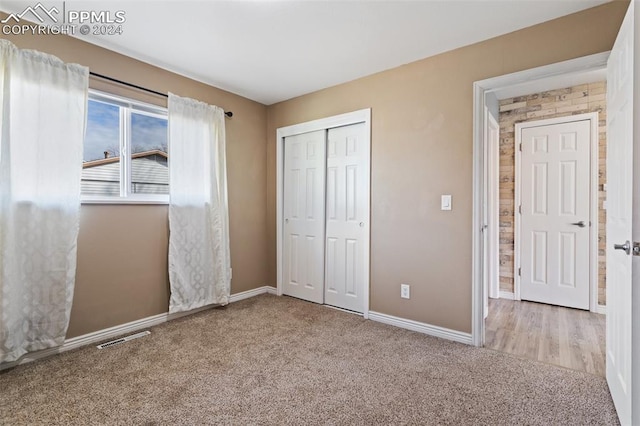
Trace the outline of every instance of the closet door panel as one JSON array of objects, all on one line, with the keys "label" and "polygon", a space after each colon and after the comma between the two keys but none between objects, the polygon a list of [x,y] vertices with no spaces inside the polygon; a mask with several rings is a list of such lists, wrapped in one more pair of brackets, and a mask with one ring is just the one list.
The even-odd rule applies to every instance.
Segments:
[{"label": "closet door panel", "polygon": [[369,201],[369,152],[365,124],[359,123],[352,125],[329,129],[327,139],[326,193],[325,282],[325,303],[334,306],[358,312],[364,312],[364,293],[367,274],[368,239]]},{"label": "closet door panel", "polygon": [[283,200],[284,224],[283,247],[283,294],[318,303],[324,303],[324,282],[325,260],[324,246],[325,232],[326,130],[285,137],[284,148],[284,193]]}]

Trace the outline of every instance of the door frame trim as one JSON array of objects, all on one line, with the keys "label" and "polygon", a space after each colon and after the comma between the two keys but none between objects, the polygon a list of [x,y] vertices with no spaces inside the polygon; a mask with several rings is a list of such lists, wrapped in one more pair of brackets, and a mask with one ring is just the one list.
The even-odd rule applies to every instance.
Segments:
[{"label": "door frame trim", "polygon": [[276,228],[277,258],[277,295],[283,295],[283,258],[282,254],[284,225],[283,221],[284,181],[284,138],[289,136],[361,123],[365,123],[365,145],[368,157],[366,174],[369,178],[366,183],[367,193],[367,203],[369,207],[366,211],[365,224],[365,231],[366,239],[364,243],[366,264],[365,264],[363,317],[368,320],[369,314],[370,284],[370,233],[371,229],[370,222],[371,189],[371,108],[351,112],[279,128],[276,132]]},{"label": "door frame trim", "polygon": [[485,125],[484,108],[486,104],[485,94],[494,91],[508,87],[524,85],[536,80],[580,74],[596,70],[606,69],[609,51],[583,57],[508,74],[473,82],[473,151],[472,192],[473,196],[472,223],[472,269],[471,273],[472,289],[472,338],[474,346],[484,346],[485,330],[483,314],[484,295],[482,279],[483,275],[482,266],[482,205],[484,201],[483,186],[484,160],[484,142]]},{"label": "door frame trim", "polygon": [[[563,124],[581,121],[590,121],[590,150],[589,205],[590,224],[589,231],[589,311],[598,313],[598,233],[599,229],[598,216],[598,174],[599,164],[598,160],[599,138],[598,129],[599,115],[595,112],[517,123],[515,127],[515,147],[520,146],[522,129],[559,124]],[[514,225],[514,293],[515,300],[521,300],[521,277],[518,273],[518,269],[521,265],[521,215],[516,209],[521,203],[522,192],[521,187],[521,163],[522,151],[515,149],[515,163],[514,172],[515,176]]]},{"label": "door frame trim", "polygon": [[[484,160],[488,167],[494,167],[487,174],[487,216],[484,220],[488,234],[488,238],[487,245],[489,252],[484,254],[487,259],[485,266],[489,267],[488,276],[488,292],[486,302],[488,304],[488,298],[500,298],[500,277],[499,256],[487,256],[491,253],[499,253],[499,219],[500,215],[499,200],[499,169],[500,131],[499,120],[491,114],[485,105],[485,155]],[[497,132],[496,138],[493,139],[489,138],[488,131],[490,125],[495,125]]]}]

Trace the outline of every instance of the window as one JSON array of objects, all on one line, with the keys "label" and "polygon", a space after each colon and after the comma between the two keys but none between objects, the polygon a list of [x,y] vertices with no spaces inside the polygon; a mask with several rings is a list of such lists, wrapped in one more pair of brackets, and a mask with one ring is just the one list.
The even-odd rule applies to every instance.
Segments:
[{"label": "window", "polygon": [[87,124],[85,136],[82,178],[82,188],[83,202],[107,203],[111,202],[156,203],[168,203],[169,189],[167,111],[163,108],[93,91],[89,94]]}]

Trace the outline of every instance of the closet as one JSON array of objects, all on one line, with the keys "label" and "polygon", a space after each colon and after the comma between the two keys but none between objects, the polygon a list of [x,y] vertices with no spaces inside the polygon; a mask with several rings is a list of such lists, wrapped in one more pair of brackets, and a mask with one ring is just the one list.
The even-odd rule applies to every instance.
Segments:
[{"label": "closet", "polygon": [[369,266],[370,138],[369,121],[351,117],[350,120],[325,119],[310,123],[279,129],[282,162],[280,197],[281,205],[279,229],[281,240],[279,247],[279,293],[360,313],[368,311]]}]

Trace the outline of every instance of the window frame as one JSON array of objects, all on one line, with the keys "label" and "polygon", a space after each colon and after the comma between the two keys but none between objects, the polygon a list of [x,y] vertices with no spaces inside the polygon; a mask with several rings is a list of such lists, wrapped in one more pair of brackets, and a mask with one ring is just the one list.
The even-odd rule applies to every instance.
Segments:
[{"label": "window frame", "polygon": [[160,204],[164,205],[169,204],[169,194],[143,194],[131,192],[131,164],[132,160],[131,131],[131,113],[167,120],[168,127],[168,108],[158,106],[89,88],[89,93],[87,103],[91,100],[121,107],[119,111],[120,117],[119,141],[120,159],[120,195],[116,196],[108,195],[97,195],[81,194],[81,204]]}]

